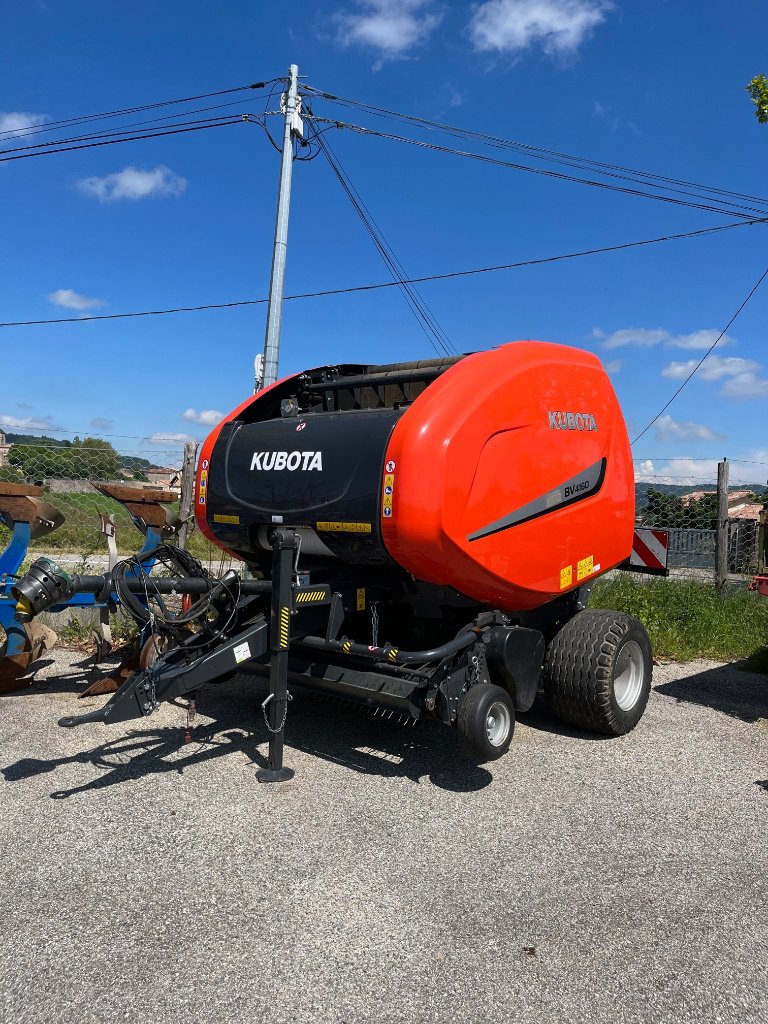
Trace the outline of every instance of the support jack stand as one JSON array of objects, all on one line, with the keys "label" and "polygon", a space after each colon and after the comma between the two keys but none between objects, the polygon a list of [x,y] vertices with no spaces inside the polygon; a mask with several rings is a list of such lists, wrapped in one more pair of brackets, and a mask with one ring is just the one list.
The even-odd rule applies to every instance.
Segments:
[{"label": "support jack stand", "polygon": [[297,539],[295,532],[289,529],[275,529],[272,534],[273,559],[272,570],[272,595],[270,633],[270,692],[262,707],[270,734],[268,766],[258,771],[256,776],[259,782],[268,783],[287,781],[294,776],[294,771],[283,765],[284,730],[288,703],[290,699],[287,689],[288,663],[290,636],[290,622],[293,602],[291,588]]}]

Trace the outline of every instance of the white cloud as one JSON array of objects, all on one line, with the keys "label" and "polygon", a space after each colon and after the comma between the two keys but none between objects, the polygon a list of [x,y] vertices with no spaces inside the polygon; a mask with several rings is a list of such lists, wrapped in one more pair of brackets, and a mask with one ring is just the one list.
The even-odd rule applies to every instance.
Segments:
[{"label": "white cloud", "polygon": [[215,425],[222,420],[224,413],[214,410],[202,410],[198,411],[191,407],[186,409],[182,415],[182,419],[204,425]]},{"label": "white cloud", "polygon": [[71,289],[60,289],[47,296],[49,303],[69,309],[81,311],[105,306],[107,304],[103,300],[95,298],[90,298],[80,294]]},{"label": "white cloud", "polygon": [[[640,482],[688,485],[692,487],[716,486],[718,459],[697,459],[685,456],[657,463],[650,459],[641,461],[635,468],[635,481]],[[768,450],[753,449],[746,452],[737,452],[729,467],[729,486],[764,484],[767,476]]]},{"label": "white cloud", "polygon": [[691,422],[678,422],[668,415],[662,415],[657,420],[655,424],[656,438],[662,441],[681,440],[686,439],[717,440],[722,439],[722,435],[717,434],[705,425]]},{"label": "white cloud", "polygon": [[657,465],[653,460],[644,460],[635,470],[635,482],[640,482],[687,485],[692,487],[716,481],[718,459],[693,459],[686,456],[672,459]]},{"label": "white cloud", "polygon": [[162,432],[155,432],[146,439],[150,444],[160,446],[175,446],[190,441],[195,441],[197,439],[186,433]]},{"label": "white cloud", "polygon": [[613,133],[625,129],[636,135],[641,135],[640,131],[635,123],[626,119],[616,112],[615,108],[609,105],[604,104],[597,100],[593,100],[593,112],[596,117],[606,122]]},{"label": "white cloud", "polygon": [[134,167],[127,167],[119,172],[101,177],[94,176],[78,180],[75,187],[85,195],[95,198],[104,203],[122,200],[134,200],[171,196],[181,196],[185,191],[188,184],[187,180],[177,175],[165,166],[161,165],[151,169],[144,170]]},{"label": "white cloud", "polygon": [[0,428],[11,430],[15,429],[22,430],[43,430],[52,429],[52,421],[51,417],[26,417],[20,418],[5,414],[0,414]]},{"label": "white cloud", "polygon": [[[718,393],[721,397],[739,399],[768,398],[768,378],[759,375],[764,369],[758,361],[737,357],[721,357],[715,355],[708,357],[696,374],[699,379],[709,382],[722,382],[722,387]],[[672,362],[662,369],[662,376],[675,380],[682,380],[688,377],[697,365],[698,360],[692,359],[684,362]]]},{"label": "white cloud", "polygon": [[615,375],[619,373],[623,364],[622,360],[616,359],[605,363],[604,367],[606,371],[609,375]]},{"label": "white cloud", "polygon": [[[27,134],[26,130],[43,124],[48,120],[48,116],[23,112],[0,112],[0,133],[11,132],[16,133],[14,137],[22,137]],[[8,142],[12,141],[10,138],[3,141]]]},{"label": "white cloud", "polygon": [[735,375],[726,381],[719,393],[723,397],[743,399],[756,398],[768,398],[768,379],[759,377],[752,371],[747,371]]},{"label": "white cloud", "polygon": [[[669,348],[678,348],[690,350],[706,350],[716,342],[721,332],[715,329],[704,329],[681,335],[674,335],[666,329],[630,328],[620,329],[608,334],[596,327],[592,333],[595,338],[601,340],[604,348],[609,349],[630,346],[646,348],[662,345]],[[734,340],[725,334],[718,344],[718,348],[734,344]]]},{"label": "white cloud", "polygon": [[339,11],[332,17],[337,29],[336,42],[343,46],[360,46],[374,50],[378,54],[377,69],[385,62],[404,57],[409,51],[426,42],[443,17],[442,13],[434,7],[432,0],[356,0],[357,11]]},{"label": "white cloud", "polygon": [[549,55],[562,56],[573,55],[582,43],[605,18],[614,5],[610,0],[488,0],[476,8],[469,22],[469,36],[476,51],[517,55],[531,46],[538,45]]},{"label": "white cloud", "polygon": [[718,348],[734,344],[734,340],[726,334],[718,341],[721,331],[716,329],[705,329],[696,331],[686,335],[673,336],[665,343],[667,347],[674,347],[684,349],[705,351],[717,342]]},{"label": "white cloud", "polygon": [[[722,357],[714,355],[708,357],[696,374],[699,379],[707,381],[717,381],[746,374],[751,374],[760,369],[760,364],[752,360],[738,357]],[[693,359],[683,362],[672,362],[662,369],[662,376],[677,380],[686,378],[696,366],[699,360]]]}]

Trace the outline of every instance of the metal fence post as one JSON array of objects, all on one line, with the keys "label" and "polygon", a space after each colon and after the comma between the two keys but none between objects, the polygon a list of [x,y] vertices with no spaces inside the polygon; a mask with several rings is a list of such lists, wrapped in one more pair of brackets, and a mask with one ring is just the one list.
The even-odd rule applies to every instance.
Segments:
[{"label": "metal fence post", "polygon": [[729,532],[728,509],[728,494],[729,466],[726,458],[718,463],[717,492],[717,518],[715,572],[715,581],[717,589],[722,591],[726,584],[728,572],[728,536]]},{"label": "metal fence post", "polygon": [[184,446],[183,462],[181,477],[181,489],[179,515],[181,522],[178,540],[179,547],[185,549],[188,537],[194,528],[194,523],[191,519],[194,496],[194,487],[197,447],[196,442],[186,442]]}]

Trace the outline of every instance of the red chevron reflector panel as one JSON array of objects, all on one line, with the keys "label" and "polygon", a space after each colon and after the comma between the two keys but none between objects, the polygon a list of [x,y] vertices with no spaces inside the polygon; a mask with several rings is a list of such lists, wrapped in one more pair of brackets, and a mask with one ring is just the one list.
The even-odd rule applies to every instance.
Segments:
[{"label": "red chevron reflector panel", "polygon": [[669,540],[668,531],[645,528],[639,528],[634,531],[632,552],[630,559],[630,565],[639,569],[647,569],[657,571],[667,569]]}]

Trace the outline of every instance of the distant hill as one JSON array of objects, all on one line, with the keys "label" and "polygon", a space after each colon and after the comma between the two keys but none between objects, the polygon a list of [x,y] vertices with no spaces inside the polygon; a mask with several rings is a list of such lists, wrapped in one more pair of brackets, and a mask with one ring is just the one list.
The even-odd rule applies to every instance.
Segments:
[{"label": "distant hill", "polygon": [[[60,448],[71,448],[74,444],[68,440],[57,439],[46,435],[32,435],[21,433],[13,433],[4,431],[8,444],[47,446],[56,446]],[[163,468],[148,459],[138,456],[125,454],[117,452],[124,467],[134,472],[138,470],[145,472],[149,469]]]},{"label": "distant hill", "polygon": [[20,433],[12,433],[4,431],[8,443],[13,444],[36,445],[53,445],[61,447],[72,447],[72,442],[65,440],[58,439],[44,435],[32,435]]}]

